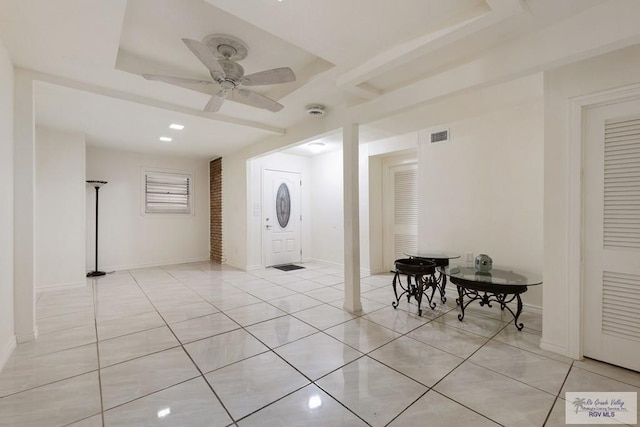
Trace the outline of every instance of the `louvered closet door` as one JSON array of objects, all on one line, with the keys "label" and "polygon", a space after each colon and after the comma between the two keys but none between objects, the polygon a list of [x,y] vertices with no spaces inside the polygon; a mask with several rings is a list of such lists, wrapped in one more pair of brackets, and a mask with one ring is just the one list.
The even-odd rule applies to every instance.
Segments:
[{"label": "louvered closet door", "polygon": [[586,115],[586,131],[584,185],[584,329],[584,356],[640,371],[640,100],[622,102],[589,110]]},{"label": "louvered closet door", "polygon": [[389,167],[389,175],[391,186],[391,196],[389,201],[392,201],[390,208],[391,235],[389,239],[389,244],[387,260],[386,264],[392,269],[394,259],[405,258],[404,253],[415,252],[417,248],[418,201],[417,186],[417,164],[404,164]]}]

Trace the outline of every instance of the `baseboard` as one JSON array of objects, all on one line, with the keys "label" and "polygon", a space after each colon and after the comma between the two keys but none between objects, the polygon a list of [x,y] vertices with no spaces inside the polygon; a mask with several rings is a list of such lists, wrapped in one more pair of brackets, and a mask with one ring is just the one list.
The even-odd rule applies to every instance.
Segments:
[{"label": "baseboard", "polygon": [[58,291],[60,290],[71,289],[87,287],[87,281],[72,283],[47,286],[36,286],[36,291],[41,292]]},{"label": "baseboard", "polygon": [[31,342],[36,340],[38,336],[38,331],[37,326],[35,326],[33,331],[26,334],[16,334],[16,340],[18,344],[21,344]]},{"label": "baseboard", "polygon": [[[253,266],[248,266],[246,267],[246,271],[252,271],[261,270],[265,268],[263,265],[251,265]],[[237,268],[236,266],[235,268]]]},{"label": "baseboard", "polygon": [[[207,256],[204,257],[185,259],[167,261],[146,263],[126,265],[115,266],[99,267],[101,271],[109,272],[114,271],[124,271],[129,270],[146,268],[161,267],[171,265],[187,264],[192,263],[207,262],[211,259]],[[91,269],[93,267],[88,267]]]},{"label": "baseboard", "polygon": [[17,345],[16,336],[12,335],[2,348],[0,351],[0,371],[1,373],[5,365],[12,353],[15,349]]},{"label": "baseboard", "polygon": [[523,303],[523,306],[526,308],[527,312],[532,312],[537,315],[542,315],[543,311],[541,306],[531,305],[532,304]]},{"label": "baseboard", "polygon": [[540,349],[548,351],[567,357],[567,351],[566,347],[562,346],[561,346],[547,342],[542,339],[541,338],[540,345]]},{"label": "baseboard", "polygon": [[230,267],[245,271],[247,270],[247,266],[238,264],[232,261],[231,262],[227,260],[224,263],[224,265],[230,266]]}]

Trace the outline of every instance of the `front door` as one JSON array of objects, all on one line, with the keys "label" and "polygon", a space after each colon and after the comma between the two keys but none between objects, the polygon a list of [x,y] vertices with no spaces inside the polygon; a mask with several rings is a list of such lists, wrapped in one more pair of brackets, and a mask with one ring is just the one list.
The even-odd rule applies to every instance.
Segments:
[{"label": "front door", "polygon": [[599,360],[639,371],[640,367],[640,285],[640,100],[632,100],[588,109],[585,115],[584,214],[584,309],[583,313],[584,355]]},{"label": "front door", "polygon": [[265,248],[265,266],[288,264],[301,261],[301,213],[300,206],[301,178],[300,173],[271,170],[263,170],[263,224]]}]

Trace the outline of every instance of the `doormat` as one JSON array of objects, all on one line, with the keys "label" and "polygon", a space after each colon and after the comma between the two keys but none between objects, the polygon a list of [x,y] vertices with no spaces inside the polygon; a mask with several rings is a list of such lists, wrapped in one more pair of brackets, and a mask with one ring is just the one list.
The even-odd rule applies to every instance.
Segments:
[{"label": "doormat", "polygon": [[283,271],[289,271],[301,269],[304,269],[305,267],[292,264],[284,264],[286,265],[273,266],[273,268]]}]

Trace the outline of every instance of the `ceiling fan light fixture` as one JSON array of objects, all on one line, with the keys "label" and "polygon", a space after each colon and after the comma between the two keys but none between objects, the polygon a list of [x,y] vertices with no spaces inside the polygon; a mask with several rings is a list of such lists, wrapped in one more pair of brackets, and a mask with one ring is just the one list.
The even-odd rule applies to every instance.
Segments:
[{"label": "ceiling fan light fixture", "polygon": [[313,104],[306,107],[306,111],[309,116],[320,117],[324,116],[326,111],[326,110],[325,106],[318,104]]}]

